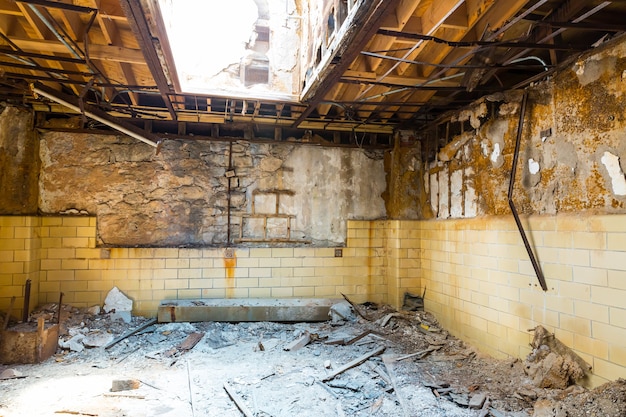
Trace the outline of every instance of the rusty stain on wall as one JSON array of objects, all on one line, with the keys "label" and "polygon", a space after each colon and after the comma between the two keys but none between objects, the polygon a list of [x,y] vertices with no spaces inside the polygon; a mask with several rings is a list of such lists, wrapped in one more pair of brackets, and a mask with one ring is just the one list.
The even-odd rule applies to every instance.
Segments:
[{"label": "rusty stain on wall", "polygon": [[236,254],[234,250],[229,248],[225,250],[223,261],[224,265],[226,282],[225,283],[225,288],[226,298],[233,298],[235,294],[234,293],[236,287],[235,282],[235,273],[237,265],[237,261]]}]

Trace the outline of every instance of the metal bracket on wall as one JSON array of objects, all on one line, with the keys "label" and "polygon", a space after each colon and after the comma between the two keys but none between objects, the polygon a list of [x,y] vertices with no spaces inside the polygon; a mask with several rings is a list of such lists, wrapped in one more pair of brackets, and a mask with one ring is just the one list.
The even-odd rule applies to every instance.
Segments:
[{"label": "metal bracket on wall", "polygon": [[525,90],[521,104],[515,148],[514,152],[511,172],[508,193],[508,203],[510,207],[527,252],[539,282],[544,292],[548,290],[544,275],[531,247],[519,217],[513,198],[513,192],[519,154],[521,138],[523,129],[523,124],[525,116],[527,103],[528,94]]}]

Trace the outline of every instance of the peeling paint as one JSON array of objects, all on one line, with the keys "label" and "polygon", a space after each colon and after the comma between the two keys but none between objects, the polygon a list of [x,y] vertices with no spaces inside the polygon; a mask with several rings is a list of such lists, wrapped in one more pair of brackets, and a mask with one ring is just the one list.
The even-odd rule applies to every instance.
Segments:
[{"label": "peeling paint", "polygon": [[455,218],[459,218],[463,216],[463,170],[459,169],[452,172],[450,176],[450,217]]},{"label": "peeling paint", "polygon": [[466,179],[465,181],[464,206],[464,217],[473,217],[477,216],[478,212],[478,196],[474,187],[474,183],[473,178],[474,174],[474,170],[471,166],[465,169],[464,175]]},{"label": "peeling paint", "polygon": [[500,149],[500,145],[499,143],[495,143],[493,149],[493,150],[490,156],[490,159],[495,167],[498,167],[502,165],[503,161],[503,160]]},{"label": "peeling paint", "polygon": [[446,162],[452,160],[459,150],[469,141],[475,136],[471,133],[465,132],[462,134],[457,136],[449,143],[441,149],[438,155],[440,160]]},{"label": "peeling paint", "polygon": [[622,196],[626,195],[626,178],[620,166],[619,161],[619,157],[607,151],[606,150],[601,158],[601,161],[604,165],[607,170],[609,175],[611,179],[611,183],[614,195]]},{"label": "peeling paint", "polygon": [[446,166],[438,173],[439,191],[439,200],[438,217],[441,218],[446,219],[450,217],[449,192],[449,178],[448,167]]},{"label": "peeling paint", "polygon": [[532,158],[531,157],[528,161],[528,165],[529,171],[532,175],[536,174],[540,171],[540,167],[539,163]]},{"label": "peeling paint", "polygon": [[431,209],[435,217],[438,217],[439,211],[439,186],[438,173],[430,174],[430,199]]}]

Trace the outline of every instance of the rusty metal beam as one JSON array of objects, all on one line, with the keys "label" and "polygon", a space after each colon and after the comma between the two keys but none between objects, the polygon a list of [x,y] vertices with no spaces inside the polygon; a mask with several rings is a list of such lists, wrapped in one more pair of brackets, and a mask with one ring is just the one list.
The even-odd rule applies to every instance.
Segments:
[{"label": "rusty metal beam", "polygon": [[55,61],[71,63],[75,64],[86,65],[85,60],[81,59],[65,57],[60,56],[43,54],[27,52],[20,50],[13,50],[9,48],[4,47],[0,47],[0,54],[11,56],[11,55],[30,58],[41,59],[51,61]]},{"label": "rusty metal beam", "polygon": [[173,120],[177,120],[177,115],[174,109],[169,95],[172,91],[169,85],[154,45],[152,36],[146,19],[145,14],[140,2],[131,0],[120,0],[120,4],[128,20],[130,26],[135,36],[140,44],[149,69],[158,87],[169,113]]},{"label": "rusty metal beam", "polygon": [[514,185],[518,160],[519,156],[521,138],[523,131],[523,125],[526,112],[528,94],[525,90],[521,105],[516,141],[509,183],[508,194],[508,202],[525,247],[539,282],[543,291],[547,291],[547,285],[541,268],[529,242],[518,214],[513,198]]},{"label": "rusty metal beam", "polygon": [[548,44],[521,42],[489,41],[450,41],[433,36],[415,33],[401,32],[381,29],[376,33],[383,35],[395,37],[399,37],[416,40],[431,41],[438,43],[445,44],[452,47],[461,48],[470,48],[478,46],[485,48],[522,48],[545,49],[551,49],[573,51],[581,50],[571,47],[573,46],[564,46]]},{"label": "rusty metal beam", "polygon": [[96,13],[99,11],[93,8],[77,5],[65,3],[57,2],[59,1],[37,0],[15,0],[16,2],[37,5],[43,6],[47,8],[54,8],[59,9],[81,13]]},{"label": "rusty metal beam", "polygon": [[313,94],[306,100],[308,106],[292,125],[297,128],[313,111],[324,98],[326,94],[348,68],[364,48],[379,28],[384,16],[393,11],[399,2],[399,0],[376,0],[362,15],[354,20],[362,23],[351,29],[347,33],[339,47],[335,50],[333,56],[329,61],[331,64],[337,60],[339,61],[330,69],[327,69],[325,77],[313,87],[308,90]]},{"label": "rusty metal beam", "polygon": [[609,24],[601,23],[586,23],[580,22],[576,23],[572,22],[554,22],[538,21],[533,24],[540,26],[548,26],[554,28],[567,28],[581,30],[602,31],[617,32],[626,31],[626,25]]},{"label": "rusty metal beam", "polygon": [[76,97],[67,95],[53,90],[41,84],[36,84],[33,89],[33,93],[43,96],[72,110],[83,113],[87,116],[103,123],[114,129],[156,148],[161,140],[157,135],[144,131],[129,123],[111,116],[105,112],[88,104],[80,103]]}]

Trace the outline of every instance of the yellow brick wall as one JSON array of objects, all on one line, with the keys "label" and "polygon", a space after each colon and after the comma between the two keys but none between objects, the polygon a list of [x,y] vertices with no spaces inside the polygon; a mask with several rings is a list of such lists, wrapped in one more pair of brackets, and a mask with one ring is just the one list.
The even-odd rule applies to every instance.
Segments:
[{"label": "yellow brick wall", "polygon": [[0,309],[4,314],[10,306],[12,297],[16,297],[12,311],[12,316],[21,318],[24,304],[24,287],[27,280],[31,279],[31,293],[29,305],[29,311],[37,305],[37,291],[39,280],[39,265],[41,241],[39,237],[39,232],[41,219],[37,217],[19,216],[0,216]]},{"label": "yellow brick wall", "polygon": [[590,386],[626,375],[626,215],[601,216],[570,216],[532,217],[523,221],[547,280],[549,291],[541,290],[513,220],[509,216],[441,221],[347,221],[347,243],[341,257],[335,257],[335,248],[236,248],[232,259],[225,258],[225,249],[135,248],[95,248],[96,219],[85,217],[0,217],[0,308],[5,312],[12,295],[17,297],[15,315],[20,315],[24,281],[29,278],[33,283],[33,306],[38,303],[56,302],[61,291],[65,301],[80,307],[102,303],[111,286],[117,286],[134,300],[134,313],[154,317],[158,303],[164,299],[241,297],[340,297],[345,294],[355,301],[386,302],[400,308],[405,291],[420,294],[426,289],[426,309],[434,313],[446,329],[493,356],[526,357],[532,335],[528,330],[541,323],[594,367]]},{"label": "yellow brick wall", "polygon": [[[389,284],[386,275],[390,255],[401,249],[405,255],[410,251],[399,247],[400,237],[388,238],[386,222],[348,221],[348,246],[342,249],[342,257],[335,257],[335,248],[238,248],[234,250],[234,258],[226,258],[224,249],[134,248],[96,248],[96,219],[89,217],[55,217],[1,217],[0,259],[2,270],[0,285],[0,307],[5,310],[12,294],[21,295],[27,269],[37,279],[33,287],[34,305],[58,301],[60,292],[64,293],[64,302],[80,307],[102,304],[109,290],[115,285],[134,300],[134,313],[154,317],[158,304],[164,299],[246,297],[340,297],[343,293],[356,302],[372,301],[381,303],[388,302],[388,290],[398,293],[396,285],[414,283],[416,278],[407,276],[411,268],[403,263],[394,267],[393,286]],[[17,233],[29,224],[26,238]],[[393,241],[397,248],[387,249],[387,241]],[[26,261],[16,260],[29,257],[33,260],[26,266]]]},{"label": "yellow brick wall", "polygon": [[547,281],[548,292],[541,290],[513,219],[495,217],[478,219],[422,222],[421,258],[422,266],[422,285],[426,286],[426,309],[434,313],[445,328],[491,355],[526,357],[532,336],[527,330],[542,324],[593,366],[594,374],[587,383],[591,385],[626,377],[626,215],[586,216],[559,216],[526,218],[524,224]]}]

